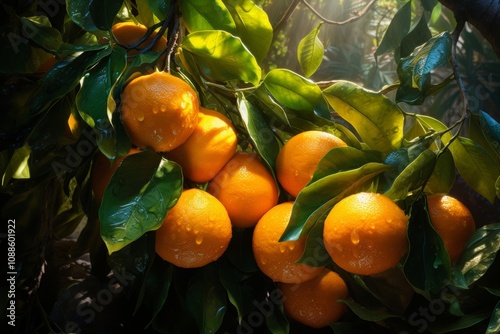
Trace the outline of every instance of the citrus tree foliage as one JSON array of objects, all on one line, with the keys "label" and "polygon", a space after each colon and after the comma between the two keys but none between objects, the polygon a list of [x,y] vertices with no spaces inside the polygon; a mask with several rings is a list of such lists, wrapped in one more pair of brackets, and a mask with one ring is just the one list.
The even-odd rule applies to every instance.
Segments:
[{"label": "citrus tree foliage", "polygon": [[[302,131],[315,129],[335,134],[350,146],[333,148],[321,161],[312,179],[295,200],[291,220],[281,240],[293,240],[307,235],[307,246],[300,261],[329,266],[340,272],[350,287],[352,299],[346,302],[351,311],[338,323],[330,325],[335,332],[369,331],[381,326],[391,331],[447,332],[486,323],[488,333],[497,332],[500,324],[498,279],[493,279],[500,245],[500,222],[477,222],[480,227],[470,240],[458,263],[451,264],[441,239],[430,224],[424,194],[449,192],[458,173],[480,196],[493,203],[500,194],[500,124],[485,111],[465,108],[460,119],[450,124],[419,112],[418,108],[429,96],[460,81],[458,72],[453,72],[455,42],[452,31],[430,31],[428,22],[437,0],[406,0],[397,11],[373,54],[376,58],[393,51],[398,77],[387,89],[372,91],[353,81],[339,80],[317,83],[310,79],[324,61],[324,48],[319,33],[326,23],[320,23],[302,38],[297,51],[301,74],[286,68],[263,69],[277,32],[264,9],[251,0],[168,0],[108,1],[70,0],[49,12],[5,6],[10,16],[1,22],[8,33],[1,35],[0,70],[12,83],[4,85],[1,133],[2,219],[16,217],[19,238],[18,253],[19,289],[28,292],[35,288],[31,281],[41,270],[41,263],[34,260],[47,236],[61,238],[71,234],[84,216],[88,218],[73,255],[90,252],[94,275],[125,271],[134,278],[126,288],[127,301],[134,311],[130,315],[139,326],[157,332],[182,332],[186,329],[206,333],[254,329],[272,333],[307,331],[285,317],[282,306],[272,298],[277,287],[259,271],[251,252],[251,231],[234,229],[232,242],[222,258],[200,269],[180,270],[154,256],[154,232],[186,186],[205,188],[206,184],[184,184],[181,167],[150,149],[126,158],[113,176],[100,206],[93,200],[88,173],[97,150],[112,160],[126,154],[132,146],[120,120],[120,94],[129,80],[153,68],[167,70],[189,82],[198,92],[202,105],[223,112],[231,118],[240,136],[240,147],[258,152],[274,176],[276,157],[285,140]],[[408,236],[410,248],[400,267],[378,277],[363,277],[342,272],[327,256],[321,240],[324,218],[340,199],[362,190],[383,193],[396,202],[410,217]],[[144,51],[130,58],[123,47],[116,44],[111,33],[112,24],[129,19],[164,31],[170,43],[164,52]],[[41,64],[55,57],[55,64],[45,73],[36,73]],[[64,134],[70,114],[78,121],[69,136]],[[441,81],[433,76],[441,68],[455,74]],[[421,309],[433,310],[432,319],[422,317]],[[416,21],[412,16],[417,11],[423,15]]]}]

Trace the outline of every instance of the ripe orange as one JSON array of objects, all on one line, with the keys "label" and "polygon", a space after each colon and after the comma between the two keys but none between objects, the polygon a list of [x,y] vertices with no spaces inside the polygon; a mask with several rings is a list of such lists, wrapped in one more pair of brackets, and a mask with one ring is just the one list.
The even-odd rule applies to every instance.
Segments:
[{"label": "ripe orange", "polygon": [[441,237],[452,262],[456,262],[462,253],[466,243],[476,229],[475,222],[471,213],[465,205],[458,200],[450,196],[443,194],[434,194],[427,197],[427,201],[429,216],[432,224],[434,228]]},{"label": "ripe orange", "polygon": [[223,205],[213,196],[202,190],[193,188],[183,191],[176,204],[167,214],[161,227],[155,233],[155,249],[158,255],[165,260],[179,267],[188,268],[200,267],[218,259],[226,250],[232,236],[232,229],[229,217]]},{"label": "ripe orange", "polygon": [[343,269],[351,273],[363,275],[371,275],[383,272],[395,266],[407,251],[408,244],[407,237],[407,228],[408,218],[402,210],[390,199],[382,194],[361,192],[347,197],[339,201],[332,209],[325,220],[323,234],[325,246],[329,254],[335,263]]},{"label": "ripe orange", "polygon": [[102,202],[104,192],[106,188],[109,183],[112,176],[117,169],[121,164],[125,158],[133,154],[141,152],[138,149],[132,148],[127,155],[117,158],[111,162],[105,155],[100,152],[98,152],[96,157],[93,162],[91,172],[91,184],[94,195],[98,202]]},{"label": "ripe orange", "polygon": [[[147,27],[141,24],[137,24],[133,22],[121,22],[116,24],[112,28],[112,32],[116,40],[121,44],[126,47],[131,46],[135,44],[142,38],[146,35],[147,31]],[[136,47],[127,51],[128,55],[131,56],[137,55],[140,51],[150,45],[157,34],[156,32],[153,32],[147,39]],[[152,46],[151,51],[158,52],[165,50],[167,46],[167,39],[163,36],[158,39],[156,43]]]},{"label": "ripe orange", "polygon": [[213,179],[208,186],[207,191],[220,200],[227,210],[233,225],[237,227],[245,228],[255,226],[260,218],[270,209],[278,203],[278,190],[273,177],[255,153],[243,152],[240,151],[235,154]]},{"label": "ripe orange", "polygon": [[314,172],[320,161],[328,151],[335,147],[348,145],[333,134],[320,131],[306,131],[298,134],[289,139],[281,149],[277,157],[276,164],[276,171],[277,177],[280,183],[287,192],[295,198],[299,193],[313,177]]},{"label": "ripe orange", "polygon": [[324,267],[314,267],[304,264],[295,263],[301,258],[305,247],[306,237],[304,236],[295,241],[278,241],[285,230],[289,221],[292,212],[293,202],[284,202],[275,206],[263,215],[255,227],[252,240],[252,247],[255,259],[262,272],[276,282],[295,283],[301,283],[319,275],[322,271]]},{"label": "ripe orange", "polygon": [[200,107],[199,122],[190,137],[181,145],[169,153],[169,158],[181,165],[185,177],[196,182],[208,182],[217,174],[232,157],[235,153],[237,146],[237,137],[236,132],[229,119],[219,112]]},{"label": "ripe orange", "polygon": [[321,328],[327,326],[328,324],[336,321],[342,317],[348,309],[346,304],[338,301],[347,299],[349,296],[348,288],[343,279],[335,272],[325,269],[322,273],[314,278],[303,283],[298,284],[284,283],[278,283],[278,287],[282,293],[283,304],[286,314],[293,319],[298,322],[313,328]]},{"label": "ripe orange", "polygon": [[169,151],[179,146],[187,140],[194,130],[198,122],[199,102],[196,92],[184,81],[179,78],[164,72],[156,72],[133,79],[126,87],[122,94],[121,119],[132,142],[139,148],[150,146],[157,152]]}]

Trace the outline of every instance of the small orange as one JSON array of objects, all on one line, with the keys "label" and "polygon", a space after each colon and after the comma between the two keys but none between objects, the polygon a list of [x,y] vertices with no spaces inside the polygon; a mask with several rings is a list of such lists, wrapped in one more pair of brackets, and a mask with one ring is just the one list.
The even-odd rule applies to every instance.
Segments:
[{"label": "small orange", "polygon": [[293,319],[298,322],[313,328],[321,328],[340,319],[348,309],[347,305],[338,300],[345,300],[349,298],[349,293],[347,285],[341,277],[336,273],[329,270],[325,269],[320,275],[300,284],[284,283],[278,283],[278,287],[282,293],[283,304],[286,314]]},{"label": "small orange", "polygon": [[455,198],[442,194],[435,194],[427,196],[427,201],[429,216],[432,224],[434,228],[441,237],[452,262],[456,262],[462,253],[466,243],[476,229],[475,222],[471,213],[465,205]]},{"label": "small orange", "polygon": [[197,94],[188,83],[179,78],[164,72],[156,72],[135,78],[126,86],[122,94],[121,109],[121,119],[132,142],[139,148],[151,147],[158,152],[170,151],[184,143],[193,132],[198,122],[199,102]]},{"label": "small orange", "polygon": [[98,152],[96,157],[93,162],[91,172],[91,184],[94,195],[98,202],[102,202],[104,192],[111,179],[112,176],[117,169],[121,164],[125,158],[133,154],[141,152],[138,149],[132,148],[127,155],[117,158],[111,162],[105,155],[100,152]]},{"label": "small orange", "polygon": [[[136,24],[136,23],[127,21],[114,24],[112,28],[112,32],[116,40],[121,44],[126,47],[136,44],[139,40],[145,36],[147,32],[147,27],[141,24]],[[156,32],[153,32],[147,39],[135,48],[131,49],[127,51],[128,55],[131,56],[137,55],[140,51],[150,45],[157,34]],[[152,46],[151,51],[158,52],[165,50],[167,46],[167,39],[163,36],[158,39],[156,43]]]},{"label": "small orange", "polygon": [[232,236],[232,229],[229,217],[223,205],[213,196],[202,190],[195,188],[183,191],[174,207],[169,210],[160,228],[155,233],[155,251],[163,259],[179,267],[188,268],[200,267],[216,260],[225,252]]},{"label": "small orange", "polygon": [[361,192],[349,196],[339,201],[332,209],[325,220],[323,235],[324,243],[327,251],[335,263],[343,269],[351,273],[362,275],[371,275],[383,272],[395,266],[407,251],[408,244],[407,237],[407,230],[408,218],[402,210],[389,198],[381,194]]},{"label": "small orange", "polygon": [[169,153],[168,157],[180,165],[186,178],[196,182],[208,182],[217,174],[232,157],[235,154],[237,146],[237,134],[230,120],[222,114],[216,111],[200,107],[199,122],[190,137],[181,145]]},{"label": "small orange", "polygon": [[299,193],[313,177],[314,172],[324,155],[333,148],[341,146],[348,146],[345,142],[332,134],[320,131],[313,130],[299,133],[288,140],[279,151],[276,162],[276,171],[277,177],[280,183],[287,192],[295,198]]},{"label": "small orange", "polygon": [[284,202],[275,206],[263,215],[255,227],[252,240],[252,247],[255,259],[258,266],[262,272],[276,282],[295,283],[301,283],[319,275],[322,271],[324,267],[313,267],[306,264],[295,263],[301,258],[305,248],[306,235],[294,241],[279,241],[289,222],[293,206],[293,202]]},{"label": "small orange", "polygon": [[278,190],[274,178],[255,153],[238,151],[213,179],[208,186],[207,191],[219,199],[226,208],[234,226],[244,228],[253,227],[264,214],[270,209],[278,203]]}]

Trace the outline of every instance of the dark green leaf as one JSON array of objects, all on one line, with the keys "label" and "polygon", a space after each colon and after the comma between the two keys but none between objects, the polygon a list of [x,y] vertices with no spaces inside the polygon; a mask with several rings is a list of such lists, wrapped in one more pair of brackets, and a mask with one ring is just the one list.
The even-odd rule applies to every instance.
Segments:
[{"label": "dark green leaf", "polygon": [[66,3],[66,9],[71,20],[83,29],[87,31],[95,31],[99,29],[94,22],[92,17],[91,10],[90,11],[93,1],[94,0],[68,0]]},{"label": "dark green leaf", "polygon": [[151,10],[158,19],[163,20],[167,17],[168,13],[171,9],[172,5],[172,0],[147,0],[148,5]]},{"label": "dark green leaf", "polygon": [[[294,203],[290,220],[285,231],[279,241],[296,240],[301,236],[309,232],[319,218],[337,202],[342,198],[354,192],[359,190],[362,185],[392,167],[380,163],[370,162],[358,168],[340,172],[327,176],[307,185],[299,194]],[[311,215],[314,219],[310,219]],[[320,211],[315,213],[318,209]]]},{"label": "dark green leaf", "polygon": [[347,81],[339,81],[323,91],[323,94],[332,107],[338,114],[352,125],[366,144],[372,149],[380,151],[387,154],[399,148],[402,144],[403,134],[404,117],[398,106],[382,94],[365,89],[362,87]]},{"label": "dark green leaf", "polygon": [[415,103],[416,104],[421,103],[421,95],[425,95],[429,89],[431,84],[431,72],[435,69],[444,65],[449,61],[451,53],[451,48],[452,40],[451,36],[448,32],[444,32],[432,38],[426,43],[412,52],[410,56],[403,58],[398,64],[397,70],[400,83],[400,87],[396,95],[396,101],[401,102]]},{"label": "dark green leaf", "polygon": [[306,238],[306,242],[304,251],[301,257],[297,262],[306,264],[312,267],[319,267],[326,266],[332,263],[332,259],[331,258],[326,250],[323,240],[323,235],[324,221],[329,211],[326,211],[318,220],[308,233]]},{"label": "dark green leaf", "polygon": [[256,86],[259,84],[261,76],[261,70],[255,58],[242,43],[240,39],[224,31],[216,30],[200,31],[192,33],[185,37],[180,46],[181,50],[181,58],[185,58],[182,53],[187,52],[191,54],[196,65],[207,79],[214,81],[223,81],[239,80],[251,83]]},{"label": "dark green leaf", "polygon": [[382,321],[389,318],[399,317],[389,313],[388,310],[379,308],[374,309],[370,309],[366,307],[361,303],[351,300],[342,300],[343,303],[347,304],[350,309],[359,317],[364,320],[369,321],[375,322]]},{"label": "dark green leaf", "polygon": [[263,116],[261,112],[242,95],[244,94],[239,94],[238,101],[238,109],[245,126],[249,134],[252,144],[259,154],[264,160],[274,175],[276,157],[277,157],[279,150],[279,145],[276,139],[273,131],[269,124]]},{"label": "dark green leaf", "polygon": [[423,152],[414,160],[396,177],[389,190],[385,192],[385,195],[395,201],[405,200],[409,193],[423,187],[433,172],[437,157],[435,151],[427,150]]},{"label": "dark green leaf", "polygon": [[185,0],[179,2],[180,9],[182,13],[185,24],[189,32],[208,30],[223,30],[230,33],[234,33],[236,30],[236,25],[231,15],[222,0]]},{"label": "dark green leaf", "polygon": [[252,252],[252,237],[253,229],[233,229],[233,234],[229,245],[225,253],[225,254],[233,266],[237,268],[240,271],[247,274],[257,272],[259,269],[256,262]]},{"label": "dark green leaf", "polygon": [[264,87],[261,86],[257,89],[249,96],[246,97],[250,99],[254,97],[256,98],[251,100],[251,101],[255,103],[262,111],[270,115],[271,119],[277,118],[279,123],[280,122],[286,126],[290,126],[287,115],[283,107],[272,98]]},{"label": "dark green leaf", "polygon": [[98,29],[105,30],[109,30],[112,26],[118,12],[122,6],[124,0],[101,0],[97,1],[91,1],[89,10],[92,18],[93,23]]},{"label": "dark green leaf", "polygon": [[500,331],[500,300],[496,305],[492,313],[490,320],[488,324],[488,327],[485,333],[486,334],[492,334],[499,333]]},{"label": "dark green leaf", "polygon": [[435,6],[438,2],[438,0],[420,0],[420,1],[422,5],[425,10],[431,12],[434,8]]},{"label": "dark green leaf", "polygon": [[250,0],[222,0],[231,14],[236,25],[237,33],[236,31],[237,36],[241,38],[243,43],[251,52],[255,57],[259,63],[262,61],[267,54],[273,38],[273,29],[266,12],[252,1]]},{"label": "dark green leaf", "polygon": [[25,145],[15,150],[7,165],[6,166],[5,171],[2,176],[2,180],[1,185],[4,186],[8,184],[12,178],[17,179],[29,179],[30,177],[29,159],[31,154],[30,146],[26,143]]},{"label": "dark green leaf", "polygon": [[188,284],[186,297],[187,301],[187,306],[189,310],[194,317],[198,325],[199,333],[207,334],[216,333],[222,323],[227,307],[226,292],[219,279],[216,269],[214,265],[208,265],[199,269],[198,273],[192,277]]},{"label": "dark green leaf", "polygon": [[426,193],[432,194],[441,193],[448,193],[452,187],[456,178],[456,173],[454,161],[451,152],[447,149],[439,155],[434,168],[432,174],[428,180],[425,187]]},{"label": "dark green leaf", "polygon": [[500,156],[500,124],[488,114],[483,111],[480,111],[480,125],[483,133],[488,142],[491,147],[496,153],[499,158]]},{"label": "dark green leaf", "polygon": [[110,254],[122,248],[126,245],[134,241],[148,231],[154,230],[160,227],[168,211],[176,202],[182,190],[182,174],[180,166],[173,162],[165,160],[150,149],[125,158],[112,177],[109,184],[106,188],[99,213],[101,224],[101,235],[107,246]]},{"label": "dark green leaf", "polygon": [[265,77],[263,81],[264,85],[274,98],[281,104],[291,109],[309,111],[314,111],[315,107],[321,102],[321,90],[316,84],[289,70],[285,69],[276,69],[270,71]]},{"label": "dark green leaf", "polygon": [[[267,328],[271,334],[289,334],[290,330],[290,324],[285,314],[283,304],[279,303],[280,304],[272,304],[276,306],[273,311],[270,315],[266,317],[266,322]],[[273,291],[278,291],[277,289]]]},{"label": "dark green leaf", "polygon": [[450,333],[464,329],[470,328],[475,325],[487,319],[491,316],[491,310],[490,309],[486,310],[479,310],[472,313],[463,315],[463,316],[452,319],[443,319],[443,321],[439,321],[439,317],[436,322],[429,322],[428,326],[428,330],[433,333]]},{"label": "dark green leaf", "polygon": [[428,41],[432,36],[429,28],[427,22],[427,15],[422,15],[416,26],[405,36],[401,42],[399,57],[406,57],[412,53],[414,49]]},{"label": "dark green leaf", "polygon": [[410,29],[411,19],[411,1],[406,2],[394,16],[390,24],[385,33],[383,38],[375,52],[376,57],[386,52],[394,49],[398,47],[405,36],[406,36]]},{"label": "dark green leaf", "polygon": [[299,43],[297,52],[298,60],[305,77],[310,77],[319,67],[322,61],[324,53],[324,47],[321,41],[318,36],[321,27],[323,22],[320,22],[317,26],[302,39]]},{"label": "dark green leaf", "polygon": [[483,276],[495,259],[497,254],[500,249],[500,224],[490,224],[478,228],[468,241],[457,263],[457,267],[463,275],[467,286],[473,283]]},{"label": "dark green leaf", "polygon": [[36,17],[28,17],[30,18],[22,17],[20,18],[23,28],[22,28],[28,38],[34,42],[43,49],[52,53],[56,53],[62,43],[62,37],[60,32],[56,29],[51,27],[50,21],[47,17],[43,16]]},{"label": "dark green leaf", "polygon": [[500,197],[500,176],[499,176],[496,181],[495,183],[496,195],[499,199]]},{"label": "dark green leaf", "polygon": [[436,293],[449,283],[451,276],[451,263],[441,238],[431,225],[425,197],[421,195],[420,199],[413,203],[410,214],[408,229],[409,249],[408,254],[404,262],[404,272],[410,283],[417,289],[421,291],[427,291],[432,293]]},{"label": "dark green leaf", "polygon": [[476,191],[487,199],[492,203],[496,195],[495,183],[500,174],[498,159],[494,159],[486,150],[470,139],[463,137],[458,137],[455,141],[450,144],[449,148],[452,154],[458,171],[465,181]]}]

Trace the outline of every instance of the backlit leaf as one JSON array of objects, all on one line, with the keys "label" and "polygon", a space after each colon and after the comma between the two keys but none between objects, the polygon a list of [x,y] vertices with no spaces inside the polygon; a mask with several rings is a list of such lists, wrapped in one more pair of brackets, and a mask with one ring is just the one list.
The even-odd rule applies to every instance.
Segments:
[{"label": "backlit leaf", "polygon": [[299,63],[306,77],[310,77],[319,67],[322,61],[324,53],[324,47],[321,41],[318,36],[322,23],[321,22],[299,42],[297,53]]},{"label": "backlit leaf", "polygon": [[222,0],[184,0],[179,2],[179,6],[182,13],[185,24],[189,32],[192,32],[206,30],[223,30],[232,33],[236,32],[236,25],[230,13]]},{"label": "backlit leaf", "polygon": [[455,165],[452,154],[449,150],[445,150],[439,155],[435,165],[432,173],[429,179],[426,184],[425,188],[426,192],[430,194],[441,193],[448,193],[452,187],[456,178],[456,174]]},{"label": "backlit leaf", "polygon": [[332,107],[338,114],[352,125],[366,144],[372,149],[380,151],[386,154],[399,148],[402,145],[404,116],[398,106],[382,94],[365,89],[362,87],[347,81],[340,81],[323,90],[323,94]]},{"label": "backlit leaf", "polygon": [[383,54],[388,51],[392,50],[398,47],[403,39],[410,30],[411,18],[411,1],[408,1],[402,6],[394,16],[377,49],[375,52],[376,57]]}]

